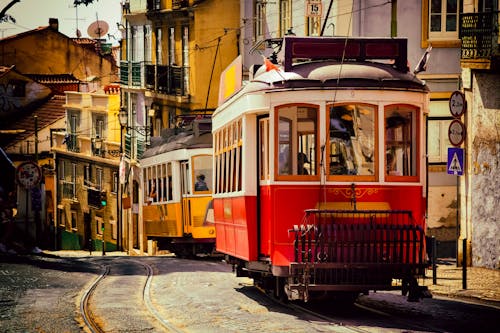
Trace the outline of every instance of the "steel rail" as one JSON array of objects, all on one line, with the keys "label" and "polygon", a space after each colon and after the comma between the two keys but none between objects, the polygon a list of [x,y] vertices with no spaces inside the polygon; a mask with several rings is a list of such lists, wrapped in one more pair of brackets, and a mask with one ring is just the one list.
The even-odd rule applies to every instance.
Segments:
[{"label": "steel rail", "polygon": [[103,271],[100,276],[96,278],[89,288],[85,291],[82,297],[80,304],[80,312],[82,313],[83,319],[85,323],[92,333],[103,333],[105,332],[96,322],[89,308],[89,300],[92,294],[100,281],[108,275],[110,270],[109,266],[105,265]]}]

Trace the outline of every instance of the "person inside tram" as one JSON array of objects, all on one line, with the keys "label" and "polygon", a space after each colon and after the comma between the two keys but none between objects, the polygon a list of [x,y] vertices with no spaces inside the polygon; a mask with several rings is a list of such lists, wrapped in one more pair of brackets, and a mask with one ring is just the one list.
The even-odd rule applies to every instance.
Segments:
[{"label": "person inside tram", "polygon": [[307,175],[309,174],[307,169],[305,168],[304,164],[309,163],[307,157],[305,153],[301,152],[299,152],[298,155],[298,174],[301,175]]},{"label": "person inside tram", "polygon": [[208,187],[205,181],[205,176],[202,174],[201,174],[197,176],[197,181],[195,184],[195,191],[207,191],[208,189]]},{"label": "person inside tram", "polygon": [[148,198],[148,205],[151,205],[152,203],[157,201],[156,187],[154,182],[152,182],[150,192]]}]

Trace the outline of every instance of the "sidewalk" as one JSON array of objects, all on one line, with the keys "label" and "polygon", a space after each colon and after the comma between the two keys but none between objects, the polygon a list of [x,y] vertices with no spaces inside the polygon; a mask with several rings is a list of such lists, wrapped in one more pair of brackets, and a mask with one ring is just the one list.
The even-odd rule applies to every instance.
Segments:
[{"label": "sidewalk", "polygon": [[463,274],[462,267],[457,267],[455,261],[439,261],[437,267],[437,277],[435,286],[433,283],[433,273],[432,268],[427,270],[426,277],[423,282],[419,281],[423,285],[427,286],[434,296],[444,296],[452,298],[459,298],[467,300],[484,302],[496,306],[500,308],[500,270],[490,269],[479,267],[467,267],[466,289],[463,289]]}]

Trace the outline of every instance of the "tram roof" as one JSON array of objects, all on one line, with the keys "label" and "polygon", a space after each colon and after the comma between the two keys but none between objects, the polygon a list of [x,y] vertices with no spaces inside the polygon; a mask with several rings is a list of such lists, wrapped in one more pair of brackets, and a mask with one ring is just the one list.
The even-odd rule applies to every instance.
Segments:
[{"label": "tram roof", "polygon": [[174,131],[169,131],[166,135],[158,137],[152,137],[150,147],[146,150],[142,156],[142,158],[149,158],[164,153],[176,150],[185,149],[208,148],[212,148],[212,136],[211,132],[196,133],[195,131],[182,131],[178,133]]},{"label": "tram roof", "polygon": [[429,91],[425,83],[409,71],[407,60],[407,40],[403,38],[349,38],[346,42],[346,38],[302,37],[284,37],[282,50],[278,55],[279,62],[271,70],[267,65],[255,65],[256,69],[252,77],[235,96],[247,93],[283,90],[308,89],[373,89]]}]

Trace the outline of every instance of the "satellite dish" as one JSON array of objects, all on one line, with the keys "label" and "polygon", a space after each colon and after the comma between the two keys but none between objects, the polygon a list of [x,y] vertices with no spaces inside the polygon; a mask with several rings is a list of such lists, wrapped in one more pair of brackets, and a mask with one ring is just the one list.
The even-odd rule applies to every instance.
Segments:
[{"label": "satellite dish", "polygon": [[104,21],[100,20],[97,20],[89,25],[87,29],[87,32],[90,37],[95,38],[100,38],[108,33],[109,29],[109,25]]}]

